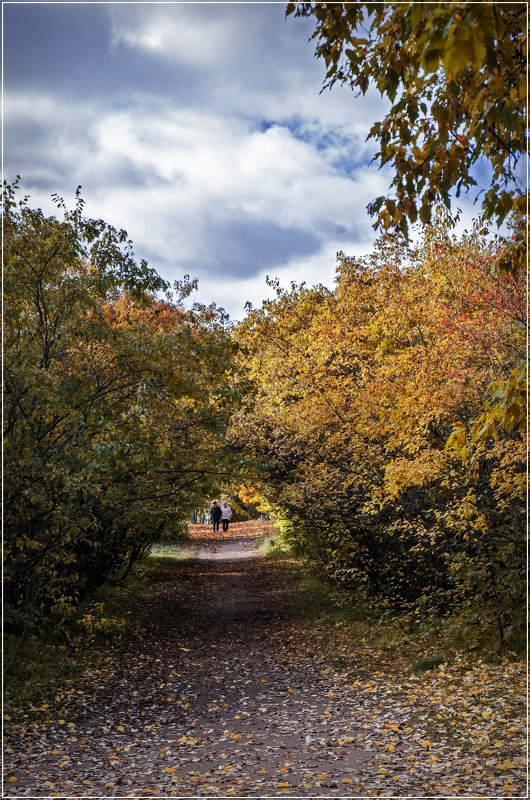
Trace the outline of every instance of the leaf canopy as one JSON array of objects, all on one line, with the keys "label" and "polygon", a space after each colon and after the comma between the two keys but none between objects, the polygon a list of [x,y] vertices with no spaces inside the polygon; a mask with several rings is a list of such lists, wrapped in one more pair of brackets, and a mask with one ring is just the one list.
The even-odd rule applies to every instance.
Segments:
[{"label": "leaf canopy", "polygon": [[315,17],[316,55],[326,61],[326,89],[339,82],[364,95],[372,85],[391,101],[391,107],[384,119],[375,123],[368,135],[378,143],[377,161],[393,166],[392,196],[376,198],[368,207],[377,227],[387,231],[391,225],[405,234],[411,222],[430,222],[435,205],[442,201],[449,209],[452,198],[476,185],[472,168],[488,162],[492,179],[481,200],[483,217],[501,223],[510,213],[523,214],[526,208],[526,191],[519,170],[526,151],[527,55],[526,5],[519,2],[398,3],[358,2],[289,2],[286,13]]}]

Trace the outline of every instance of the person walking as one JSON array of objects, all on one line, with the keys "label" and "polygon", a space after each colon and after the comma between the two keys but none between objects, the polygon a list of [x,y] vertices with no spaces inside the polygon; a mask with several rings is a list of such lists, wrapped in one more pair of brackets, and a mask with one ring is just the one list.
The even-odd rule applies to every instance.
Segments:
[{"label": "person walking", "polygon": [[223,532],[227,532],[228,530],[229,521],[232,515],[232,510],[225,501],[222,505],[220,510],[221,514],[222,528]]},{"label": "person walking", "polygon": [[213,528],[213,532],[219,531],[219,522],[221,518],[221,507],[217,503],[217,501],[213,501],[211,511],[211,519]]}]

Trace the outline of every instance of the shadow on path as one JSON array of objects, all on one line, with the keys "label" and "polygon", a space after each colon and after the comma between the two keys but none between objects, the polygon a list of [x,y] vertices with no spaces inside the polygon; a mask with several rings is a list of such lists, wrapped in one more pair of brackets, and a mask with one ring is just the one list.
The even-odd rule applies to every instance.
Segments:
[{"label": "shadow on path", "polygon": [[323,659],[295,639],[273,572],[283,567],[256,557],[252,542],[243,539],[200,545],[196,559],[162,566],[151,572],[149,593],[137,599],[135,612],[145,620],[143,627],[92,679],[91,695],[72,689],[71,719],[54,723],[45,730],[35,730],[29,749],[13,743],[14,756],[6,768],[18,781],[9,784],[9,796],[255,796],[289,795],[304,796],[355,796],[357,784],[370,756],[355,742],[362,737],[353,726],[354,704],[347,686],[339,683]]}]

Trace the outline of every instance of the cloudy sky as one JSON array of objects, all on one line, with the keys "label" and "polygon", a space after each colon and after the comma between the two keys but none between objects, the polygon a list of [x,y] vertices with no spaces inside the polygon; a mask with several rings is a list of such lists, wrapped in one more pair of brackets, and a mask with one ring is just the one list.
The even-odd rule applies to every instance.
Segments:
[{"label": "cloudy sky", "polygon": [[269,292],[264,277],[279,277],[284,286],[292,280],[332,285],[338,249],[355,256],[369,252],[375,236],[365,206],[389,186],[389,174],[370,164],[375,145],[364,142],[370,126],[386,109],[376,93],[357,100],[347,88],[320,93],[325,67],[313,57],[312,20],[285,18],[285,3],[6,3],[4,9],[4,161],[6,178],[22,175],[22,185],[34,204],[52,212],[51,194],[57,192],[72,206],[76,186],[81,185],[87,213],[127,230],[137,253],[168,280],[181,279],[185,273],[199,278],[199,300],[224,306],[236,320],[242,318],[245,300],[258,305]]}]

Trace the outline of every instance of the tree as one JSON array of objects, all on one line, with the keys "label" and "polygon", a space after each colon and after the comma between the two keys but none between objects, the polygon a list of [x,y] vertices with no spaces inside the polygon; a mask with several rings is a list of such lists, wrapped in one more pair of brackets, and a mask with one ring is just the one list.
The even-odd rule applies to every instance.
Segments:
[{"label": "tree", "polygon": [[59,626],[85,594],[111,576],[121,576],[156,540],[182,530],[189,513],[209,491],[216,490],[231,465],[224,431],[239,395],[232,379],[235,349],[225,314],[213,307],[197,306],[184,312],[179,298],[156,298],[168,285],[144,262],[137,263],[125,233],[83,216],[81,200],[59,220],[16,200],[15,187],[6,187],[4,207],[4,285],[6,308],[4,323],[4,454],[6,467],[4,485],[4,590],[6,630],[22,640],[41,626]]},{"label": "tree", "polygon": [[406,234],[409,221],[430,222],[434,206],[441,201],[449,208],[451,196],[476,184],[471,168],[485,160],[493,170],[490,185],[482,200],[483,218],[501,221],[512,212],[522,215],[526,208],[525,190],[516,172],[520,159],[526,152],[526,66],[527,58],[526,5],[519,2],[439,2],[427,3],[339,2],[317,3],[306,1],[288,3],[287,14],[315,16],[316,55],[325,60],[327,72],[326,88],[340,82],[363,94],[373,85],[393,103],[385,119],[374,124],[369,135],[380,144],[376,157],[381,164],[389,163],[394,167],[393,196],[377,198],[368,208],[376,218],[375,226],[388,230],[391,224]]},{"label": "tree", "polygon": [[496,626],[503,641],[509,624],[515,624],[524,595],[524,432],[516,424],[499,430],[497,440],[478,440],[466,461],[446,443],[453,428],[460,425],[470,438],[495,377],[509,382],[525,347],[526,317],[524,290],[511,273],[499,274],[496,263],[510,243],[500,240],[493,247],[477,228],[459,239],[451,233],[451,222],[442,217],[425,230],[422,245],[413,251],[400,236],[384,234],[371,256],[357,260],[340,255],[335,290],[293,286],[250,312],[236,333],[249,352],[249,371],[256,387],[253,412],[234,416],[233,441],[255,459],[255,484],[282,521],[286,536],[297,550],[337,584],[391,604],[460,615],[461,621]]}]

